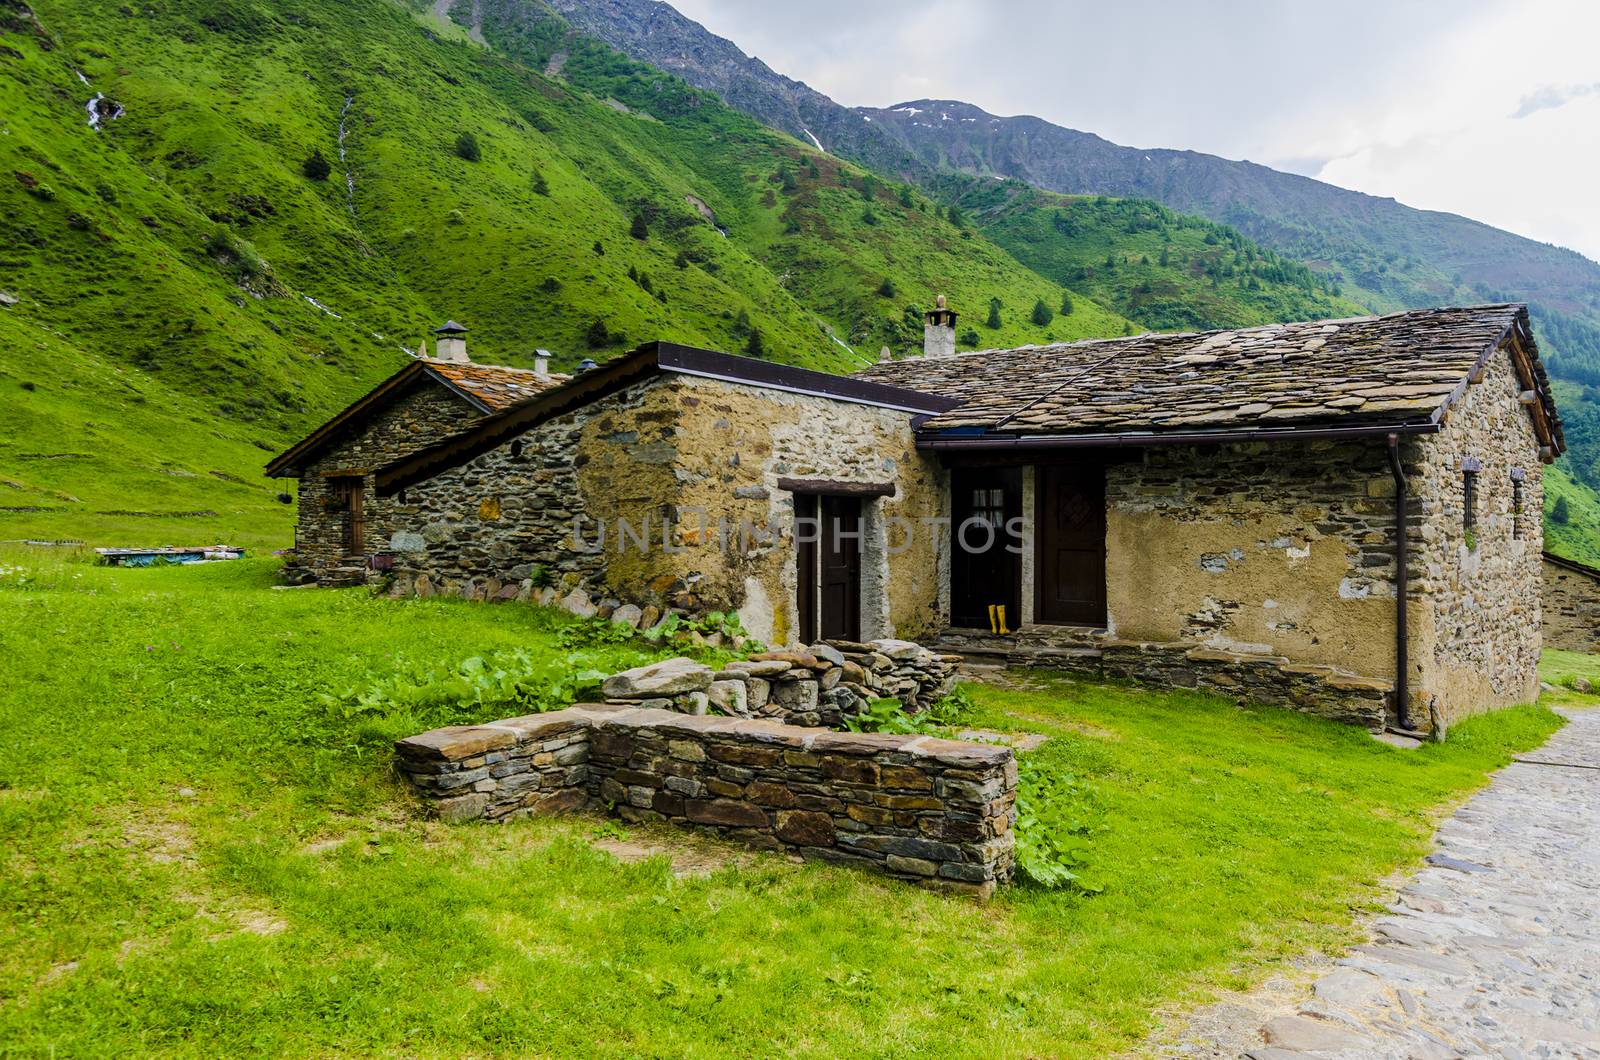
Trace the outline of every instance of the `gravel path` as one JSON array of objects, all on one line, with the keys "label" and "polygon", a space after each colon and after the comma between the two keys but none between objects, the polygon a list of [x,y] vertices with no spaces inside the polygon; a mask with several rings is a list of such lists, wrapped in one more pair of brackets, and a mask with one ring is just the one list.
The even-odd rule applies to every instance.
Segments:
[{"label": "gravel path", "polygon": [[1600,1057],[1600,709],[1565,712],[1570,722],[1544,746],[1513,763],[1442,825],[1427,865],[1404,886],[1387,915],[1374,922],[1375,941],[1335,961],[1307,988],[1279,980],[1253,997],[1226,1003],[1198,1016],[1186,1041],[1167,1055],[1250,1057],[1259,1060],[1304,1058]]}]

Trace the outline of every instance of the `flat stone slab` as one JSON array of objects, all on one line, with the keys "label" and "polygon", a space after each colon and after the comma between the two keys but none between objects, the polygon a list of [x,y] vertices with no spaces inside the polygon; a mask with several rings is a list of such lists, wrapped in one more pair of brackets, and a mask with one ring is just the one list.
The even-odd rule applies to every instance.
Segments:
[{"label": "flat stone slab", "polygon": [[1542,750],[1512,764],[1440,826],[1437,849],[1371,926],[1377,936],[1304,985],[1276,992],[1260,989],[1234,1002],[1224,1016],[1210,1009],[1198,1015],[1182,1048],[1162,1055],[1246,1056],[1275,1060],[1298,1056],[1333,1057],[1600,1057],[1600,769],[1569,767],[1600,758],[1600,708],[1566,711],[1569,722]]},{"label": "flat stone slab", "polygon": [[961,740],[988,744],[1009,746],[1019,752],[1030,751],[1044,744],[1048,739],[1046,735],[1034,733],[1011,733],[994,730],[968,729],[957,732],[957,739]]}]

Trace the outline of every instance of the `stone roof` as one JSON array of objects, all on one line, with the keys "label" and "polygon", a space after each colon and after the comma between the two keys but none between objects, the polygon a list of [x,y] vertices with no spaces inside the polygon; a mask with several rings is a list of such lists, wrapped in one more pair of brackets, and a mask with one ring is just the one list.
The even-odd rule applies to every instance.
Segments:
[{"label": "stone roof", "polygon": [[1532,337],[1525,305],[1502,304],[1402,312],[1390,315],[1274,325],[1199,333],[1161,334],[905,359],[866,368],[857,377],[962,400],[962,405],[925,421],[922,431],[1024,435],[1157,433],[1169,431],[1248,430],[1319,425],[1436,421],[1465,391],[1468,379],[1501,345],[1514,340],[1524,387],[1538,392],[1545,445],[1562,450],[1560,426]]},{"label": "stone roof", "polygon": [[431,358],[418,358],[430,371],[444,380],[452,387],[478,400],[491,412],[498,412],[530,399],[570,379],[566,374],[539,375],[528,369],[439,360]]}]

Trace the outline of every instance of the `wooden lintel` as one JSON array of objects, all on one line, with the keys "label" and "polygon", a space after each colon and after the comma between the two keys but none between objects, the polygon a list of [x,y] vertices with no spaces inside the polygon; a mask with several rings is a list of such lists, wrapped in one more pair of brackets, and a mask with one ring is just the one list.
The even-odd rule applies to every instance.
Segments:
[{"label": "wooden lintel", "polygon": [[882,497],[892,496],[895,491],[894,483],[865,483],[818,479],[780,478],[777,483],[779,488],[793,493],[828,496]]}]

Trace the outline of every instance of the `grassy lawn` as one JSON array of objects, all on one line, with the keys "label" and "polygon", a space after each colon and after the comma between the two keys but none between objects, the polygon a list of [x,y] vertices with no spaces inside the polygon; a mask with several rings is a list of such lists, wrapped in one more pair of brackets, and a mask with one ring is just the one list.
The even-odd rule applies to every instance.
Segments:
[{"label": "grassy lawn", "polygon": [[[124,572],[12,552],[1,557],[0,607],[0,975],[0,1052],[25,1055],[382,1053],[412,1055],[1100,1055],[1139,1045],[1161,1012],[1258,979],[1274,958],[1347,940],[1352,913],[1373,903],[1378,880],[1424,853],[1435,815],[1560,725],[1544,708],[1505,710],[1455,726],[1448,744],[1401,753],[1356,731],[1277,710],[1244,710],[1206,695],[1152,693],[1023,674],[1024,689],[974,687],[974,724],[1047,733],[1024,776],[1071,772],[1076,813],[1089,826],[1084,876],[1103,889],[1094,895],[1015,886],[984,907],[852,871],[744,853],[709,874],[675,876],[665,855],[626,865],[594,845],[621,830],[594,817],[453,828],[418,820],[387,772],[386,736],[420,718],[347,719],[317,698],[395,668],[397,657],[446,665],[489,651],[557,652],[558,619],[524,607],[373,599],[361,591],[271,591],[270,561]],[[625,644],[590,651],[595,665],[616,665],[640,654]],[[682,841],[630,828],[630,839],[671,849]]]}]

